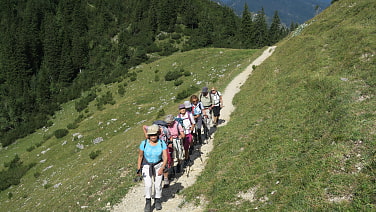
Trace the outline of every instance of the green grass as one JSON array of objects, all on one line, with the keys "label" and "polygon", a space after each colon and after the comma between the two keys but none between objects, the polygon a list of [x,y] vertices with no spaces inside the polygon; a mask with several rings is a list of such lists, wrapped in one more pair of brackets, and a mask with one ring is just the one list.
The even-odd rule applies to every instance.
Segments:
[{"label": "green grass", "polygon": [[[312,20],[300,35],[288,38],[280,42],[275,52],[270,58],[257,68],[234,100],[236,111],[232,114],[231,121],[216,133],[214,149],[204,172],[195,185],[185,190],[184,194],[192,201],[199,197],[208,200],[207,211],[250,211],[256,208],[265,211],[369,211],[376,210],[376,193],[375,178],[376,174],[375,151],[376,144],[375,127],[376,120],[375,107],[375,81],[376,17],[373,12],[376,6],[374,2],[366,0],[354,2],[342,0]],[[243,199],[238,195],[253,189],[255,197],[249,201]]]},{"label": "green grass", "polygon": [[[76,100],[63,105],[61,110],[52,117],[53,126],[39,130],[35,133],[0,151],[0,169],[4,169],[3,165],[13,159],[15,154],[19,155],[24,164],[37,163],[22,179],[20,184],[12,187],[0,193],[1,207],[11,211],[46,211],[50,210],[79,211],[83,205],[92,211],[104,210],[107,203],[113,205],[124,197],[130,187],[134,185],[133,181],[136,164],[138,144],[143,139],[142,124],[152,124],[161,108],[168,114],[178,114],[178,102],[173,101],[177,94],[191,85],[195,85],[198,89],[207,85],[222,88],[236,75],[242,71],[249,63],[259,55],[262,51],[250,50],[216,49],[202,49],[172,55],[149,64],[143,64],[130,71],[137,74],[137,81],[126,81],[94,87],[98,98],[89,103],[88,108],[79,113],[75,109]],[[182,69],[191,72],[191,76],[182,76],[183,82],[180,86],[175,86],[173,81],[167,83],[163,78],[168,71]],[[77,128],[69,129],[69,134],[58,139],[54,136],[54,132],[59,129],[67,129],[68,124],[76,123]],[[96,105],[109,91],[112,95],[114,102],[104,105],[99,110]],[[125,85],[123,96],[118,93],[119,85]],[[93,139],[104,140],[98,144],[93,144]],[[83,145],[84,149],[78,149],[77,144]],[[155,82],[155,75],[159,75],[159,81]],[[80,115],[83,120],[75,123]]]},{"label": "green grass", "polygon": [[[207,200],[206,211],[250,211],[255,209],[265,211],[374,211],[376,202],[376,150],[375,76],[376,32],[376,4],[370,0],[340,0],[310,21],[298,35],[291,36],[280,42],[274,54],[255,70],[234,100],[236,108],[229,123],[217,130],[213,150],[205,170],[193,186],[183,191],[189,202],[202,198]],[[35,133],[0,151],[0,169],[18,153],[24,164],[37,163],[22,179],[20,185],[12,187],[0,193],[1,207],[11,211],[44,211],[48,210],[79,211],[86,205],[90,211],[104,210],[107,203],[114,204],[120,200],[134,184],[133,180],[136,162],[137,147],[142,137],[141,125],[151,123],[162,109],[168,114],[176,114],[178,102],[174,101],[178,93],[194,85],[200,88],[206,85],[215,85],[222,91],[231,79],[239,73],[259,55],[262,51],[222,49],[202,49],[172,55],[148,64],[141,65],[130,71],[137,74],[137,80],[97,86],[97,97],[112,92],[114,104],[106,104],[101,111],[96,106],[96,100],[92,101],[86,109],[79,113],[75,110],[75,100],[63,105],[61,110],[52,117],[53,126]],[[182,76],[183,82],[179,87],[172,82],[164,82],[166,72],[183,69],[192,72],[191,76]],[[76,129],[69,129],[68,136],[58,139],[52,134],[56,130],[65,128],[80,116],[84,117]],[[242,193],[252,192],[254,198],[247,200],[240,197]],[[124,96],[118,94],[119,86],[126,83]],[[92,140],[103,137],[103,142],[93,145]],[[93,159],[89,157],[92,152],[101,152]],[[76,147],[77,143],[85,145],[83,151]],[[78,132],[83,138],[73,137]]]}]

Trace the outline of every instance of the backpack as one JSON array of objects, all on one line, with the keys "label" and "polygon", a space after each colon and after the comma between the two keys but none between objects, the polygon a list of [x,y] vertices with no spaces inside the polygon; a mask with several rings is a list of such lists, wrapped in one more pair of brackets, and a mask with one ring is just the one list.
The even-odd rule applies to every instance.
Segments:
[{"label": "backpack", "polygon": [[198,102],[197,105],[192,105],[193,113],[193,115],[198,115],[200,114],[201,116],[202,112],[202,111],[204,108],[203,104],[200,102]]},{"label": "backpack", "polygon": [[[182,126],[184,130],[188,130],[184,125],[184,121],[183,123],[184,119],[182,117],[181,119],[181,114],[179,114],[178,117],[175,117],[175,120]],[[192,119],[191,121],[192,113],[190,112],[185,112],[188,114],[188,119],[189,119],[191,126],[192,124]]]},{"label": "backpack", "polygon": [[159,139],[163,141],[168,142],[169,138],[170,140],[170,136],[171,136],[169,131],[167,127],[167,123],[166,122],[161,120],[156,120],[158,121],[154,121],[153,124],[155,124],[159,126],[161,130],[161,135],[160,133]]},{"label": "backpack", "polygon": [[220,106],[220,96],[221,96],[219,92],[217,90],[215,94],[211,94],[211,96],[215,96],[219,98],[215,98],[214,105],[215,105],[219,104]]},{"label": "backpack", "polygon": [[[208,93],[210,100],[211,104],[212,102],[212,94],[210,93]],[[201,103],[201,99],[203,95],[201,94],[203,93],[200,93],[199,100]]]}]

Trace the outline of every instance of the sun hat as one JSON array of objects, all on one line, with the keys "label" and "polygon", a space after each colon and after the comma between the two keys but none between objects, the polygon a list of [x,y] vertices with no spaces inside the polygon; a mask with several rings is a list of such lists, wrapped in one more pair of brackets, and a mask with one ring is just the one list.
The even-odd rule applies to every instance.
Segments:
[{"label": "sun hat", "polygon": [[179,107],[179,109],[185,109],[185,105],[184,104],[180,104]]},{"label": "sun hat", "polygon": [[186,109],[193,107],[192,106],[190,102],[191,101],[184,101],[184,105]]},{"label": "sun hat", "polygon": [[149,135],[153,135],[158,134],[159,128],[159,126],[154,124],[150,126],[148,126],[147,130],[147,134]]},{"label": "sun hat", "polygon": [[168,114],[170,115],[167,115],[164,121],[167,123],[169,123],[169,124],[173,122],[174,120],[174,116],[172,114]]},{"label": "sun hat", "polygon": [[208,87],[203,87],[202,90],[203,93],[207,93],[208,91]]}]

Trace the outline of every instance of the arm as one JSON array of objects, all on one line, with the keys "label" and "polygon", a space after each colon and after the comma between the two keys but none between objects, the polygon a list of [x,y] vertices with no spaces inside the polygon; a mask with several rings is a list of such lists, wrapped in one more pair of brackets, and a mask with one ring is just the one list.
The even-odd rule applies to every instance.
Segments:
[{"label": "arm", "polygon": [[162,156],[163,162],[161,167],[158,171],[158,175],[162,175],[164,170],[164,167],[166,167],[167,161],[167,149],[164,149],[162,152]]},{"label": "arm", "polygon": [[147,132],[147,128],[148,126],[147,125],[143,125],[142,128],[144,135],[147,140],[148,137]]},{"label": "arm", "polygon": [[[138,158],[137,165],[137,170],[140,170],[141,169],[141,165],[143,157],[143,153],[145,153],[141,150],[139,150]],[[140,173],[137,174],[140,175]]]}]

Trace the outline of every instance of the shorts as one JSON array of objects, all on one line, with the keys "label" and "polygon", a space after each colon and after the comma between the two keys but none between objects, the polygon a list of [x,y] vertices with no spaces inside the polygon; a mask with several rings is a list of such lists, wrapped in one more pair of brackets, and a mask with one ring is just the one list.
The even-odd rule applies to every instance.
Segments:
[{"label": "shorts", "polygon": [[184,150],[188,151],[189,148],[192,142],[192,134],[186,134],[184,140],[183,144],[184,148]]},{"label": "shorts", "polygon": [[221,108],[220,106],[215,106],[212,108],[213,114],[214,116],[219,117],[220,116],[220,112]]}]

